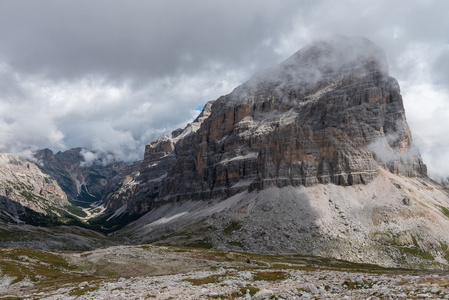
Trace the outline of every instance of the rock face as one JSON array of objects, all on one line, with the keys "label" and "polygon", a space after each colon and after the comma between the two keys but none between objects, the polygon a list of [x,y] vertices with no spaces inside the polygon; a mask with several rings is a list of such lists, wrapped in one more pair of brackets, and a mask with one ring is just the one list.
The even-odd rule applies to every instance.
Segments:
[{"label": "rock face", "polygon": [[[134,164],[134,169],[126,176],[118,189],[107,197],[106,204],[109,211],[118,211],[116,215],[128,214],[141,215],[158,205],[156,200],[159,196],[162,185],[166,179],[169,172],[176,164],[178,159],[175,147],[179,147],[185,143],[187,146],[191,144],[196,132],[204,121],[209,116],[213,102],[207,102],[200,115],[191,123],[187,125],[185,129],[177,129],[172,132],[172,137],[164,135],[152,142],[146,146],[143,161]],[[122,210],[117,210],[122,206]],[[187,167],[186,171],[190,170]]]},{"label": "rock face", "polygon": [[274,187],[252,192],[244,191],[224,200],[216,199],[208,201],[186,201],[174,203],[166,203],[152,210],[120,231],[115,233],[115,237],[125,237],[137,243],[144,243],[151,241],[156,244],[189,245],[202,245],[222,249],[245,251],[255,253],[290,253],[330,257],[391,267],[424,268],[449,268],[449,235],[447,231],[449,227],[449,198],[445,190],[427,177],[408,177],[393,174],[379,166],[379,174],[369,184],[345,186],[330,184],[319,184],[311,186],[287,186],[282,188]]},{"label": "rock face", "polygon": [[[116,237],[126,237],[138,243],[150,241],[182,245],[199,244],[217,248],[272,253],[295,253],[324,256],[391,266],[416,267],[447,267],[449,236],[445,228],[449,228],[449,200],[447,191],[426,176],[426,168],[418,152],[413,146],[397,81],[388,75],[388,67],[383,50],[364,38],[336,37],[304,48],[275,68],[259,73],[231,93],[217,99],[198,122],[195,130],[176,130],[172,137],[164,136],[147,146],[139,177],[134,177],[136,190],[128,204],[120,209],[121,213],[129,211],[130,203],[146,203],[149,212],[125,228],[115,233]],[[144,170],[150,180],[140,177]],[[169,161],[162,169],[155,166]]]},{"label": "rock face", "polygon": [[410,131],[407,125],[399,86],[396,80],[388,76],[388,68],[383,51],[368,40],[357,38],[353,39],[340,37],[330,41],[318,43],[299,51],[279,66],[257,75],[228,95],[221,97],[213,104],[210,115],[189,142],[177,146],[177,163],[162,186],[160,198],[179,200],[193,199],[197,200],[218,197],[226,197],[246,189],[262,189],[273,186],[308,186],[320,183],[332,183],[340,185],[350,185],[370,182],[378,173],[378,164],[384,166],[393,173],[409,176],[426,176],[426,169],[418,153],[413,150]]},{"label": "rock face", "polygon": [[54,153],[48,149],[39,150],[34,155],[42,171],[56,179],[59,184],[66,193],[73,203],[83,207],[88,207],[93,202],[100,201],[116,187],[110,184],[112,178],[118,174],[121,169],[125,167],[125,164],[112,158],[108,161],[97,160],[92,163],[86,163],[84,156],[88,151],[81,148],[75,148],[62,152]]},{"label": "rock face", "polygon": [[184,131],[176,130],[171,137],[163,136],[147,146],[139,177],[134,181],[138,186],[145,187],[140,189],[137,198],[147,200],[146,210],[165,202],[226,198],[243,191],[263,190],[270,187],[303,186],[331,183],[344,186],[370,183],[378,174],[378,165],[395,174],[409,176],[426,176],[426,168],[419,154],[412,145],[411,134],[407,124],[398,82],[388,75],[388,66],[383,50],[365,38],[335,37],[329,40],[316,43],[299,51],[278,66],[260,73],[230,93],[209,104],[195,122],[188,125]]},{"label": "rock face", "polygon": [[46,174],[42,173],[40,169],[35,165],[25,160],[10,154],[0,152],[0,220],[12,223],[23,223],[33,212],[38,214],[45,215],[51,214],[60,215],[60,211],[66,211],[70,204],[65,193],[59,186],[56,181]]}]

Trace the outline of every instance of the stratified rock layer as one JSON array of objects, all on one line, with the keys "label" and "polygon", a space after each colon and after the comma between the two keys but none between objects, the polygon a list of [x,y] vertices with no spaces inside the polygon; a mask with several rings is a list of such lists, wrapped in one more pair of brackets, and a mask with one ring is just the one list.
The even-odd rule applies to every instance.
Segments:
[{"label": "stratified rock layer", "polygon": [[342,185],[369,183],[378,173],[378,164],[382,165],[394,173],[409,176],[426,175],[426,168],[417,152],[412,149],[412,139],[406,120],[398,82],[387,74],[388,68],[383,50],[366,39],[338,37],[332,40],[315,44],[296,53],[279,66],[259,74],[229,94],[218,99],[212,106],[210,115],[195,134],[176,146],[177,163],[170,171],[162,186],[160,198],[168,200],[207,199],[232,195],[246,189],[262,189],[272,186],[308,186],[320,183],[331,183]]},{"label": "stratified rock layer", "polygon": [[[146,146],[143,161],[136,163],[132,173],[130,172],[121,183],[119,189],[111,193],[107,196],[106,204],[108,211],[116,211],[115,217],[125,214],[135,214],[139,215],[143,214],[160,204],[156,201],[160,194],[160,189],[166,178],[170,170],[177,164],[178,160],[177,152],[175,152],[176,147],[187,146],[192,145],[192,141],[195,137],[195,133],[204,121],[210,115],[211,107],[213,102],[207,102],[201,113],[193,122],[188,124],[185,129],[177,129],[173,131],[171,139],[167,134],[162,136]],[[187,173],[194,166],[186,165],[185,169]],[[119,210],[120,206],[124,208]]]},{"label": "stratified rock layer", "polygon": [[[341,185],[365,184],[371,182],[378,174],[379,165],[396,174],[408,176],[426,176],[426,168],[419,154],[412,146],[411,134],[407,124],[398,82],[388,75],[388,66],[383,50],[365,38],[336,37],[312,45],[299,51],[278,66],[260,73],[230,93],[207,105],[197,120],[183,130],[174,131],[172,137],[163,136],[147,146],[139,177],[134,182],[140,187],[131,196],[131,202],[147,202],[146,208],[150,209],[167,201],[204,200],[229,197],[239,192],[265,189],[269,187],[302,186],[330,183]],[[136,207],[132,210],[142,213],[144,209]]]},{"label": "stratified rock layer", "polygon": [[70,204],[65,193],[59,186],[56,181],[46,174],[42,173],[40,169],[32,163],[11,154],[0,152],[0,221],[15,223],[22,223],[30,217],[30,213],[36,213],[44,215],[52,214],[59,215],[66,210]]}]

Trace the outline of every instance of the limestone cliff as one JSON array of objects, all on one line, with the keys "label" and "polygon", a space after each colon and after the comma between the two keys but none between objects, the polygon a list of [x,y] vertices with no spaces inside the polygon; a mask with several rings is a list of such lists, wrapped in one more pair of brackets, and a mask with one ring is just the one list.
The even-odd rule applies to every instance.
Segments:
[{"label": "limestone cliff", "polygon": [[350,185],[370,182],[378,173],[378,165],[382,165],[394,173],[410,176],[426,176],[426,169],[418,153],[413,149],[410,131],[407,125],[398,83],[394,78],[388,76],[388,67],[383,50],[366,39],[338,37],[328,41],[317,43],[298,52],[277,67],[258,74],[228,95],[219,98],[212,106],[210,115],[189,142],[176,146],[177,163],[171,170],[161,189],[160,199],[173,200],[195,199],[202,200],[217,197],[227,197],[246,189],[262,189],[272,186],[308,186],[320,183],[332,183],[340,185]]},{"label": "limestone cliff", "polygon": [[[140,215],[145,213],[158,205],[156,201],[159,196],[161,187],[166,178],[169,171],[174,167],[178,160],[176,149],[184,144],[189,145],[205,119],[209,116],[213,101],[207,103],[198,117],[183,129],[174,130],[171,137],[164,135],[160,137],[146,146],[143,160],[134,164],[134,167],[128,175],[123,177],[123,181],[117,185],[118,187],[115,191],[109,194],[106,200],[106,204],[108,211],[117,211],[114,217],[117,217],[123,214],[135,214]],[[185,166],[187,171],[194,166]]]},{"label": "limestone cliff", "polygon": [[388,66],[384,51],[366,38],[350,38],[339,36],[304,48],[276,67],[259,73],[230,93],[209,104],[206,110],[194,123],[188,125],[184,131],[176,130],[171,137],[163,136],[147,146],[139,175],[134,182],[140,192],[128,194],[132,203],[135,199],[148,203],[140,212],[168,201],[203,200],[229,197],[239,192],[265,189],[270,187],[303,186],[330,183],[344,186],[370,183],[378,174],[378,165],[395,174],[409,176],[426,176],[426,168],[417,150],[413,147],[411,134],[407,124],[398,82],[388,75]]},{"label": "limestone cliff", "polygon": [[51,215],[61,216],[61,212],[66,212],[70,204],[65,193],[59,186],[56,181],[46,174],[42,173],[40,169],[34,164],[11,154],[0,152],[0,220],[15,223],[22,223],[34,213],[45,215],[53,214]]}]

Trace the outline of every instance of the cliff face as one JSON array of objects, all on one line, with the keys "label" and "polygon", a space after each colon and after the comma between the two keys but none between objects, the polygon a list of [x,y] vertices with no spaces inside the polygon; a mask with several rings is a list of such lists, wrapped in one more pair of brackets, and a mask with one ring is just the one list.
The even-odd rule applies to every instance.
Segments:
[{"label": "cliff face", "polygon": [[[117,183],[118,188],[107,196],[106,201],[106,206],[109,211],[117,211],[119,208],[124,207],[115,215],[130,214],[136,214],[140,215],[145,213],[158,205],[156,201],[160,194],[160,190],[170,171],[177,163],[179,158],[177,148],[183,145],[190,146],[195,138],[195,134],[199,129],[204,121],[209,116],[213,102],[207,102],[200,115],[192,122],[188,124],[185,129],[177,129],[172,132],[172,136],[164,135],[152,142],[146,146],[143,160],[134,164],[132,170],[126,175],[122,181]],[[185,172],[189,172],[193,166],[186,166]]]},{"label": "cliff face", "polygon": [[366,39],[340,37],[329,41],[318,43],[299,51],[280,65],[257,75],[228,95],[221,97],[212,105],[210,115],[194,135],[176,144],[177,163],[170,171],[162,186],[159,198],[167,200],[206,199],[231,195],[247,189],[262,189],[272,186],[308,186],[320,183],[332,183],[340,185],[349,185],[371,182],[378,173],[378,165],[383,166],[393,173],[409,176],[426,176],[426,168],[419,155],[412,147],[412,139],[406,120],[402,99],[397,81],[388,75],[388,67],[383,50]]},{"label": "cliff face", "polygon": [[[192,200],[224,199],[242,191],[262,190],[270,187],[303,186],[330,183],[344,186],[370,183],[378,174],[378,165],[395,174],[409,176],[426,176],[426,168],[418,152],[413,148],[411,134],[407,124],[398,82],[388,75],[388,66],[383,50],[365,38],[336,37],[329,40],[316,43],[299,51],[278,66],[258,74],[229,94],[207,104],[200,116],[183,130],[174,130],[172,137],[164,136],[148,145],[137,176],[133,177],[132,183],[114,195],[122,205],[129,201],[128,210],[141,213],[165,202]],[[113,199],[108,205],[116,203]]]},{"label": "cliff face", "polygon": [[65,193],[59,186],[56,181],[49,176],[45,174],[35,165],[25,160],[10,154],[0,152],[0,220],[15,223],[21,223],[29,217],[32,212],[44,215],[53,214],[60,215],[61,210],[65,212],[70,204]]},{"label": "cliff face", "polygon": [[[201,244],[216,248],[258,252],[314,255],[366,262],[392,267],[447,268],[449,253],[448,215],[449,199],[445,190],[426,176],[426,168],[418,152],[413,146],[397,81],[388,75],[388,67],[383,50],[366,39],[338,37],[302,49],[277,67],[261,72],[229,94],[217,99],[196,126],[197,130],[184,134],[177,130],[173,136],[161,138],[148,145],[142,165],[148,176],[163,174],[155,181],[136,178],[136,186],[154,185],[151,193],[141,188],[119,213],[133,212],[138,194],[140,203],[147,203],[149,212],[114,234],[141,243],[151,241],[157,244]],[[171,161],[163,169],[151,169],[165,160]]]}]

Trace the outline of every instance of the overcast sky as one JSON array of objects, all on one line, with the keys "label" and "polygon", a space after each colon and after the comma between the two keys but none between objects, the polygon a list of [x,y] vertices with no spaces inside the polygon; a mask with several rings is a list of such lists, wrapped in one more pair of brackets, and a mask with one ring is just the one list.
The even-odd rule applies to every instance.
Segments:
[{"label": "overcast sky", "polygon": [[391,73],[400,83],[408,120],[415,142],[422,154],[431,174],[449,176],[449,6],[449,1],[404,0],[350,1],[229,0],[123,1],[100,0],[54,1],[0,1],[0,150],[20,154],[32,149],[49,148],[55,151],[81,146],[100,151],[111,151],[125,160],[143,159],[144,145],[161,135],[183,126],[195,117],[201,105],[231,91],[259,70],[275,65],[315,39],[335,34],[367,37],[386,50]]}]

